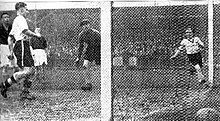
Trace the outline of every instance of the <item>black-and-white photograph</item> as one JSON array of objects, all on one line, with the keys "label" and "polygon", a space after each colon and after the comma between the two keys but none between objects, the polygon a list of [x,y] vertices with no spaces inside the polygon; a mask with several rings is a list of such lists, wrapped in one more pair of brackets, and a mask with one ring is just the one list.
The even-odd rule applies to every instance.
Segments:
[{"label": "black-and-white photograph", "polygon": [[106,0],[102,1],[68,0],[64,1],[60,0],[30,0],[26,1],[10,0],[0,0],[0,64],[0,121],[121,121],[220,121],[220,110],[219,71],[220,67],[219,58],[219,52],[220,0],[174,0],[114,1]]},{"label": "black-and-white photograph", "polygon": [[219,90],[218,86],[219,81],[218,46],[219,37],[218,33],[219,19],[219,4],[212,1],[171,1],[167,2],[159,1],[153,1],[151,2],[114,2],[112,10],[112,51],[113,75],[112,79],[113,105],[113,116],[116,121],[204,121],[216,121],[220,120],[219,95]]},{"label": "black-and-white photograph", "polygon": [[0,104],[0,120],[16,121],[19,120],[27,121],[36,120],[40,121],[53,120],[71,120],[87,121],[100,120],[101,110],[101,104],[100,100],[101,92],[101,75],[100,71],[101,57],[101,35],[100,31],[101,25],[100,15],[101,11],[100,6],[97,2],[47,2],[43,1],[35,2],[13,2],[7,1],[4,3],[0,3],[2,7],[0,12],[1,16],[0,37],[1,46],[0,50],[1,56],[1,81],[0,85],[1,89]]}]

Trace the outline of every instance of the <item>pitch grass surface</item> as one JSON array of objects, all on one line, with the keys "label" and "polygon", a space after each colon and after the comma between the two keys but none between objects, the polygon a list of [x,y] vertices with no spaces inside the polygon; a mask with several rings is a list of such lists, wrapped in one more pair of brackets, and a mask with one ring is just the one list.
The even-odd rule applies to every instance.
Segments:
[{"label": "pitch grass surface", "polygon": [[39,121],[64,120],[95,121],[99,121],[100,117],[101,110],[100,93],[98,90],[94,90],[90,92],[86,92],[79,90],[66,91],[56,90],[58,91],[51,90],[47,90],[41,91],[35,90],[35,91],[31,93],[33,94],[38,98],[35,100],[31,101],[25,100],[21,100],[19,99],[19,95],[20,91],[10,91],[8,92],[9,98],[4,100],[1,96],[0,99],[0,120],[3,121],[7,120],[10,121]]},{"label": "pitch grass surface", "polygon": [[59,68],[54,68],[50,70],[50,69],[43,71],[45,72],[41,71],[38,80],[34,76],[32,86],[31,93],[36,96],[37,99],[32,101],[24,100],[20,100],[19,95],[21,91],[22,86],[22,82],[14,85],[9,89],[8,94],[9,98],[5,99],[0,95],[0,121],[15,121],[13,120],[20,121],[44,121],[65,120],[88,121],[95,121],[100,120],[101,108],[100,95],[101,97],[100,88],[100,77],[101,79],[99,68],[91,70],[93,74],[91,80],[95,87],[91,92],[85,92],[79,89],[83,82],[83,77],[85,72],[83,70]]},{"label": "pitch grass surface", "polygon": [[207,89],[191,90],[174,89],[168,88],[149,88],[144,90],[139,89],[117,90],[117,93],[115,93],[114,106],[114,119],[117,121],[195,121],[195,115],[198,110],[202,108],[213,108],[220,111],[220,91],[218,87],[205,93]]},{"label": "pitch grass surface", "polygon": [[[4,99],[0,96],[0,120],[19,120],[23,121],[30,120],[71,120],[88,121],[99,120],[101,107],[100,102],[100,92],[98,88],[89,93],[78,90],[81,84],[80,80],[82,79],[83,73],[82,71],[71,70],[67,69],[68,70],[53,69],[44,73],[46,74],[45,79],[39,81],[35,81],[33,87],[34,88],[33,92],[37,97],[38,99],[34,101],[21,101],[18,96],[20,92],[15,90],[9,91],[10,99]],[[114,101],[114,117],[116,121],[127,120],[170,120],[164,118],[162,114],[159,118],[157,112],[155,117],[154,113],[162,110],[162,112],[170,112],[169,116],[175,115],[175,116],[179,115],[180,119],[169,119],[172,120],[182,120],[183,116],[184,120],[193,120],[195,112],[204,107],[206,108],[211,107],[216,108],[220,107],[220,102],[218,89],[213,90],[208,93],[204,94],[197,89],[191,89],[187,90],[185,89],[163,88],[139,88],[132,88],[126,89],[122,88],[117,90]],[[93,81],[99,84],[100,76],[100,72],[94,71]],[[114,77],[121,85],[124,79],[127,82],[131,82],[127,80],[127,79],[131,79],[138,80],[135,78],[130,78],[126,75],[126,79],[119,78]],[[179,79],[183,78],[180,72],[173,71],[172,74]],[[140,78],[150,74],[139,74],[139,72],[134,74]],[[155,77],[159,79],[164,74],[159,74]],[[186,77],[192,78],[188,74]],[[122,77],[121,73],[118,76]],[[182,112],[178,114],[180,110]],[[173,79],[176,80],[177,78]]]}]

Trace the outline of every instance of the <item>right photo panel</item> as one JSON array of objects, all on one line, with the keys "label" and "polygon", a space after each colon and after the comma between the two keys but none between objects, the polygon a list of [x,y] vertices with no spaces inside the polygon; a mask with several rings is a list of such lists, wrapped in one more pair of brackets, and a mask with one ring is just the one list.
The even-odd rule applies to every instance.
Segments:
[{"label": "right photo panel", "polygon": [[113,2],[112,7],[112,98],[113,116],[115,121],[220,121],[220,94],[218,85],[219,71],[219,48],[220,42],[219,38],[220,22],[220,4],[213,1],[177,1],[161,2],[156,0],[152,2]]}]

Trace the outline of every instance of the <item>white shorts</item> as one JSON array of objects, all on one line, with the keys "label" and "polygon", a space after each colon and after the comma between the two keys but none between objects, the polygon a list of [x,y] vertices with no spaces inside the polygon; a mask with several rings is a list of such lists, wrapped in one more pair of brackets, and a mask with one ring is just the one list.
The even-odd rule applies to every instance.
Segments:
[{"label": "white shorts", "polygon": [[16,66],[16,60],[17,62],[15,55],[13,60],[9,60],[8,57],[10,54],[9,46],[7,45],[0,44],[0,60],[1,64],[0,62],[0,67],[7,66],[12,67]]},{"label": "white shorts", "polygon": [[43,65],[43,63],[47,64],[47,55],[44,49],[34,49],[32,52],[33,57],[34,61],[34,65],[37,66]]}]

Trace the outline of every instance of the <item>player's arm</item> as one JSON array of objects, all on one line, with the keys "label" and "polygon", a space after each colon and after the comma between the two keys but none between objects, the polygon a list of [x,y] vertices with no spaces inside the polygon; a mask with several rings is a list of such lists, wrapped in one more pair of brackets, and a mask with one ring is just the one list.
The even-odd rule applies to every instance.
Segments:
[{"label": "player's arm", "polygon": [[182,50],[184,49],[184,46],[182,45],[178,47],[175,51],[175,52],[173,56],[171,56],[171,60],[172,59],[178,56],[178,55],[181,51]]},{"label": "player's arm", "polygon": [[81,57],[83,53],[84,46],[86,35],[85,37],[85,33],[81,32],[79,35],[78,40],[79,40],[79,44],[78,53],[77,59],[78,61]]},{"label": "player's arm", "polygon": [[23,33],[28,36],[30,36],[41,37],[40,33],[35,33],[29,30],[30,29],[27,29],[23,30]]},{"label": "player's arm", "polygon": [[13,35],[9,35],[7,41],[8,41],[8,45],[10,52],[11,56],[13,53],[13,46],[14,36]]},{"label": "player's arm", "polygon": [[199,47],[204,48],[204,44],[197,36],[197,41],[199,45]]},{"label": "player's arm", "polygon": [[30,30],[29,29],[26,19],[23,17],[19,17],[15,20],[13,21],[17,24],[15,25],[18,25],[19,30],[21,30],[24,35],[25,33],[25,35],[33,37],[33,36],[37,37],[41,37],[40,33],[37,33],[33,32]]},{"label": "player's arm", "polygon": [[78,55],[78,59],[80,59],[81,58],[84,47],[84,42],[81,40],[79,44]]},{"label": "player's arm", "polygon": [[11,60],[15,59],[14,58],[13,53],[13,48],[14,36],[13,35],[9,35],[7,41],[8,41],[8,45],[10,53],[10,55],[8,55],[8,59]]}]

